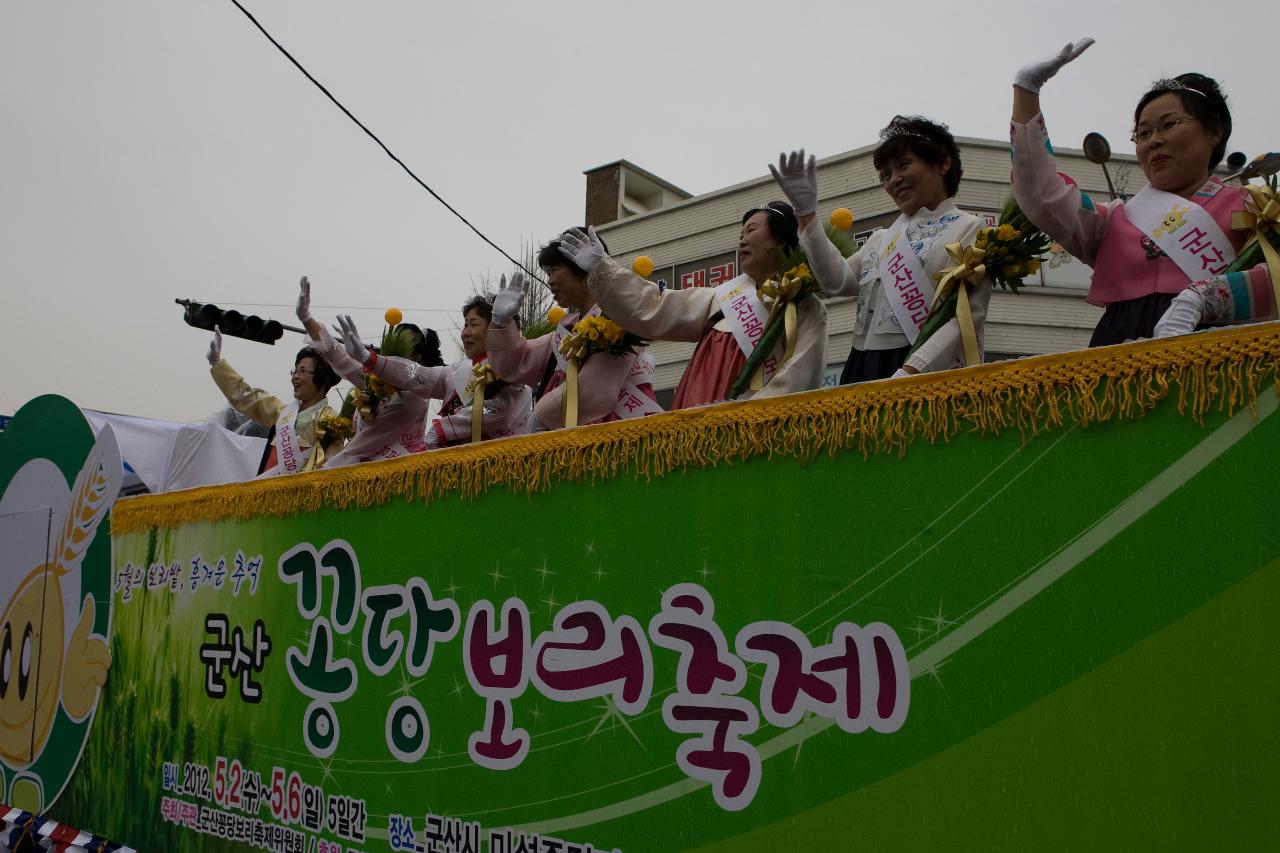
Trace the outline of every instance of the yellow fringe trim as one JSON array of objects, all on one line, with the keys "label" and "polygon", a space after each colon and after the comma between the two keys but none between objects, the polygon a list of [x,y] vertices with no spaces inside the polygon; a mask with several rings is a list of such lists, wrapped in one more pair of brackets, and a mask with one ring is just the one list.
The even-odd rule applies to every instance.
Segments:
[{"label": "yellow fringe trim", "polygon": [[1069,421],[1080,425],[1141,416],[1175,390],[1178,410],[1201,424],[1206,413],[1254,406],[1260,385],[1275,376],[1280,359],[1280,322],[1190,336],[987,364],[961,370],[673,412],[646,418],[491,441],[332,470],[120,500],[112,510],[113,535],[204,521],[290,515],[326,508],[368,507],[399,498],[431,502],[456,493],[467,499],[501,487],[530,493],[547,489],[555,481],[593,482],[630,472],[646,480],[686,468],[729,464],[752,457],[782,455],[809,461],[822,451],[903,452],[916,440],[945,441],[958,434],[996,435],[1015,428],[1024,440]]}]

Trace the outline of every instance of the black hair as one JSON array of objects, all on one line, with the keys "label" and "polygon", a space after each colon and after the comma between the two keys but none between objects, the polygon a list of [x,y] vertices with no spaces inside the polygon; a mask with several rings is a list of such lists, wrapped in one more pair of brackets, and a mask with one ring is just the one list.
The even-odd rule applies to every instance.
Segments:
[{"label": "black hair", "polygon": [[945,159],[950,158],[950,165],[944,176],[944,185],[949,198],[957,194],[963,172],[959,148],[948,127],[921,116],[908,116],[896,115],[880,133],[880,142],[873,154],[873,164],[878,174],[883,174],[890,162],[905,153],[909,153],[934,166],[941,165]]},{"label": "black hair", "polygon": [[414,336],[413,359],[423,366],[442,366],[444,362],[441,354],[438,334],[432,329],[423,330],[415,324],[409,323],[401,323],[396,327],[398,331],[406,331]]},{"label": "black hair", "polygon": [[1232,120],[1227,100],[1217,81],[1199,73],[1189,72],[1170,79],[1157,80],[1138,102],[1134,114],[1135,131],[1142,111],[1151,101],[1167,93],[1176,93],[1184,110],[1211,132],[1220,134],[1221,138],[1211,152],[1209,170],[1213,169],[1223,160],[1232,128]]},{"label": "black hair", "polygon": [[[580,273],[584,277],[588,273],[581,269],[560,250],[561,239],[557,238],[550,241],[540,249],[537,258],[537,263],[540,268],[545,270],[553,266],[565,266]],[[608,248],[603,238],[596,235],[607,254]],[[587,233],[587,225],[577,227],[582,233]],[[567,233],[567,228],[562,234]]]},{"label": "black hair", "polygon": [[744,225],[751,216],[762,211],[766,214],[766,223],[772,238],[781,245],[784,253],[798,247],[798,220],[791,205],[783,201],[771,201],[760,207],[750,209],[744,213],[741,221]]},{"label": "black hair", "polygon": [[476,295],[463,305],[462,310],[462,314],[465,320],[466,315],[472,311],[476,311],[488,322],[492,320],[492,304],[491,299],[482,295]]},{"label": "black hair", "polygon": [[320,353],[310,347],[303,347],[297,354],[295,358],[295,369],[303,358],[311,358],[314,367],[313,381],[322,394],[326,394],[332,388],[338,384],[340,380],[337,374]]}]

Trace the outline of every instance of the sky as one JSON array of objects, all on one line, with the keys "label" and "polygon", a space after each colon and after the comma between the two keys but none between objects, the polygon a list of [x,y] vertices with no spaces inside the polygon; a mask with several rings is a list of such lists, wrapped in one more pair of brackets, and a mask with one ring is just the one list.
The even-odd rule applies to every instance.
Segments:
[{"label": "sky", "polygon": [[[1067,41],[1093,35],[1097,43],[1044,87],[1043,106],[1050,133],[1060,146],[1078,147],[1087,131],[1101,131],[1117,153],[1129,153],[1133,105],[1152,80],[1192,69],[1219,78],[1232,101],[1235,130],[1229,148],[1255,154],[1280,147],[1280,115],[1264,61],[1275,21],[1262,1],[1230,6],[1167,0],[1158,4],[933,2],[878,6],[862,3],[531,2],[527,3],[335,2],[328,0],[242,0],[269,31],[436,191],[513,256],[584,218],[585,170],[623,157],[697,195],[760,176],[779,151],[802,147],[822,158],[868,144],[895,113],[919,113],[946,122],[957,135],[1006,139],[1012,77],[1022,64],[1054,53]],[[5,1],[0,9],[0,414],[10,414],[39,393],[61,393],[83,407],[179,421],[200,421],[224,404],[204,360],[210,335],[184,324],[174,298],[192,298],[292,322],[299,276],[311,277],[315,317],[326,322],[345,305],[368,338],[380,332],[385,307],[401,307],[407,320],[440,330],[447,360],[458,357],[458,310],[476,282],[506,272],[510,265],[418,186],[287,61],[228,0]],[[223,354],[251,383],[286,397],[299,337],[289,334],[274,347],[226,337]]]}]

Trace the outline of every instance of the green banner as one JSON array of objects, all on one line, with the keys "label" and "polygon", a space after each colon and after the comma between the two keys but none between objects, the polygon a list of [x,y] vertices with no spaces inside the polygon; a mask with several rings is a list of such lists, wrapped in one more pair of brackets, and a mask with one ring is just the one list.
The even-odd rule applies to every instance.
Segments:
[{"label": "green banner", "polygon": [[1278,844],[1280,659],[1273,633],[1280,606],[1280,538],[1272,512],[1280,470],[1278,398],[1269,384],[1250,407],[1210,409],[1199,424],[1170,392],[1133,417],[1069,418],[1048,431],[959,434],[896,454],[759,455],[646,480],[625,474],[555,482],[533,495],[502,490],[294,513],[149,526],[113,535],[109,674],[81,760],[51,814],[144,850],[427,851],[1080,849],[1268,849]]}]

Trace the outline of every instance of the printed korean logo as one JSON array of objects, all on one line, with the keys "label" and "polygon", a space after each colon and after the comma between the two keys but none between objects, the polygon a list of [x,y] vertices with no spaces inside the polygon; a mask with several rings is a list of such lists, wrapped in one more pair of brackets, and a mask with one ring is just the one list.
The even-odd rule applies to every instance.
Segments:
[{"label": "printed korean logo", "polygon": [[0,441],[0,541],[0,720],[0,801],[38,813],[57,799],[80,758],[112,659],[108,644],[110,616],[110,548],[105,521],[119,491],[123,475],[118,445],[108,427],[95,440],[81,413],[68,400],[42,396],[21,409]]}]

